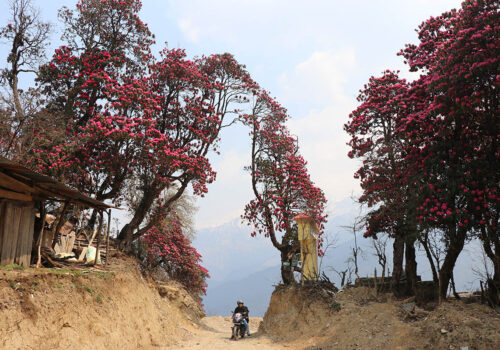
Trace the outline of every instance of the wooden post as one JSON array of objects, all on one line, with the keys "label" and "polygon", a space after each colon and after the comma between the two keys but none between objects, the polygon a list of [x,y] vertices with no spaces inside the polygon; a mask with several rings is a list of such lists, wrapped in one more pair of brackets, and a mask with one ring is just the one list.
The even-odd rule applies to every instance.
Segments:
[{"label": "wooden post", "polygon": [[46,214],[45,206],[43,202],[41,202],[40,209],[40,216],[42,224],[41,227],[37,243],[37,259],[36,268],[39,268],[41,263],[41,247],[43,239],[44,231],[45,224]]},{"label": "wooden post", "polygon": [[100,220],[97,235],[97,236],[96,254],[93,265],[95,266],[97,263],[99,255],[99,249],[101,232],[103,224],[103,220],[104,220],[102,209],[100,212]]},{"label": "wooden post", "polygon": [[484,281],[480,280],[481,297],[481,304],[484,304],[486,300],[485,295],[484,289],[483,286],[483,282]]},{"label": "wooden post", "polygon": [[441,290],[442,280],[441,273],[439,273],[438,288],[438,303],[440,304],[444,301],[442,296],[441,294]]},{"label": "wooden post", "polygon": [[105,266],[109,265],[108,264],[109,256],[109,236],[110,232],[111,216],[111,209],[108,209],[107,213],[108,215],[108,222],[106,238],[106,259]]}]

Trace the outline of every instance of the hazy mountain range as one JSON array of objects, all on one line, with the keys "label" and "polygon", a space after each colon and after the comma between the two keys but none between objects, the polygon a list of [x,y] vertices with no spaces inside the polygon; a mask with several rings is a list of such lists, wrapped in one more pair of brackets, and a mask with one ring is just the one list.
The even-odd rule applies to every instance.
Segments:
[{"label": "hazy mountain range", "polygon": [[[274,285],[281,282],[279,253],[272,245],[269,239],[263,236],[251,237],[249,228],[240,224],[240,220],[237,219],[217,227],[199,230],[193,243],[203,257],[203,265],[208,269],[211,276],[208,282],[208,290],[204,300],[205,309],[208,316],[227,315],[235,308],[237,299],[243,299],[249,308],[252,316],[262,316],[267,308]],[[347,200],[336,205],[336,215],[331,216],[325,230],[331,240],[335,236],[336,244],[328,248],[321,264],[321,268],[336,285],[340,286],[340,278],[334,270],[343,270],[347,265],[347,260],[351,257],[354,244],[354,235],[341,226],[350,226],[360,211]],[[458,290],[463,291],[477,288],[479,278],[474,270],[483,270],[479,242],[471,242],[460,256],[455,269],[455,279]],[[377,262],[371,240],[358,236],[358,244],[362,250],[359,263],[359,276],[372,276],[375,266],[380,275],[381,269]],[[430,268],[424,252],[420,251],[417,255],[418,273],[426,280],[432,279]],[[392,240],[387,243],[388,266],[392,269]]]}]

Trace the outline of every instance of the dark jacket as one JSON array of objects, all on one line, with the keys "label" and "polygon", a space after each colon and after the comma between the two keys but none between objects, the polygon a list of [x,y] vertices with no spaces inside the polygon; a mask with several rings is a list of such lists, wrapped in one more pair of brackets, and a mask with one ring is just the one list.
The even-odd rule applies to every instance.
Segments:
[{"label": "dark jacket", "polygon": [[237,306],[235,309],[233,314],[239,313],[243,314],[246,320],[248,321],[248,317],[249,311],[247,307],[245,306],[239,307],[241,306]]}]

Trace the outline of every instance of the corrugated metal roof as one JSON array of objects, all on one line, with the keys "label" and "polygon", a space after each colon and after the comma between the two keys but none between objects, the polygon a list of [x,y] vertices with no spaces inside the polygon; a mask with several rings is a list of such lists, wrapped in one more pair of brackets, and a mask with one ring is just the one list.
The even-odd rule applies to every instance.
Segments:
[{"label": "corrugated metal roof", "polygon": [[[113,208],[113,206],[109,205],[85,195],[47,176],[40,174],[12,161],[0,156],[0,172],[20,182],[31,189],[29,192],[34,196],[45,199],[53,199],[66,200],[89,207],[101,209]],[[21,184],[17,185],[13,184],[8,189],[22,194],[26,193],[26,188],[21,188]]]}]

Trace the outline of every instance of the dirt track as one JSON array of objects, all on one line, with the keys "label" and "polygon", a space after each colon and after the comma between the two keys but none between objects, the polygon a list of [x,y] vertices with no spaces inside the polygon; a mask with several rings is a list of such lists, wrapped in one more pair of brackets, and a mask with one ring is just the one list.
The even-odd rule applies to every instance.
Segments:
[{"label": "dirt track", "polygon": [[203,319],[202,323],[204,326],[197,330],[193,331],[193,336],[188,340],[182,342],[170,348],[175,349],[262,349],[290,349],[285,345],[274,343],[268,338],[257,333],[257,330],[262,318],[250,318],[250,327],[251,337],[246,337],[237,341],[230,340],[231,332],[231,322],[229,317],[214,316]]}]

